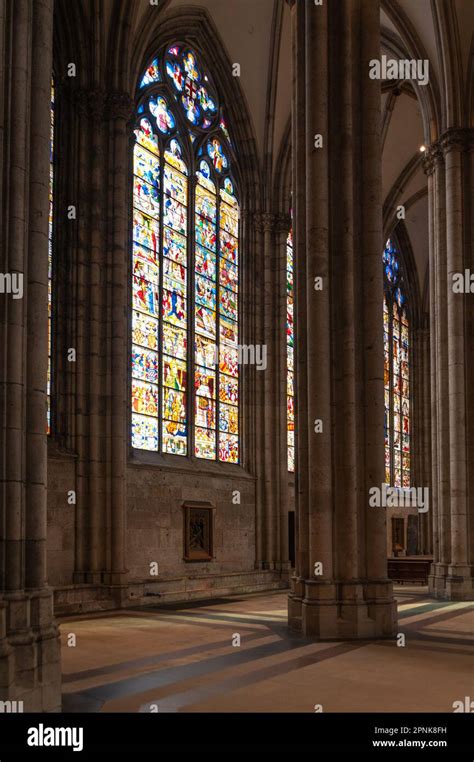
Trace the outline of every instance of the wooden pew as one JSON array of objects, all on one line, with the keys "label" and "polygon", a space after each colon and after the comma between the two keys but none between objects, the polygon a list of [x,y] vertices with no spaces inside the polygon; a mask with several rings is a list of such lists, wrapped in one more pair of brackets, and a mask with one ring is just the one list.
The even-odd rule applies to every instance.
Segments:
[{"label": "wooden pew", "polygon": [[395,582],[402,584],[408,582],[415,584],[426,585],[428,581],[429,570],[433,559],[425,557],[421,558],[409,557],[401,558],[388,558],[388,577]]}]

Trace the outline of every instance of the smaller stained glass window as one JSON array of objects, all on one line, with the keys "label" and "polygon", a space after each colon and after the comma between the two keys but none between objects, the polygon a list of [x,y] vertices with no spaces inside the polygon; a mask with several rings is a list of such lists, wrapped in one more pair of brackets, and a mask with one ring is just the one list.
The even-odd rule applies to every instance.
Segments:
[{"label": "smaller stained glass window", "polygon": [[384,435],[385,469],[385,482],[395,487],[409,487],[411,482],[410,379],[410,343],[406,293],[399,252],[389,238],[386,244],[383,255],[384,281],[383,324],[384,356],[384,402],[385,412]]},{"label": "smaller stained glass window", "polygon": [[53,261],[53,205],[54,183],[54,142],[55,120],[55,94],[54,83],[52,80],[51,85],[50,127],[50,166],[49,189],[49,210],[48,233],[48,354],[47,377],[47,433],[51,434],[51,395],[52,373],[52,319]]},{"label": "smaller stained glass window", "polygon": [[293,473],[295,469],[295,389],[294,373],[295,371],[294,360],[294,277],[293,232],[291,227],[288,235],[286,245],[287,300],[286,342],[287,344],[287,436],[288,470]]}]

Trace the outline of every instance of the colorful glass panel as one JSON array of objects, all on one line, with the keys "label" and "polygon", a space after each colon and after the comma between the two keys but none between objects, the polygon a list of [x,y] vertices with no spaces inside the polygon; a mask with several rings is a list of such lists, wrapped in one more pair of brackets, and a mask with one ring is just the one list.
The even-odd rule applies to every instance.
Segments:
[{"label": "colorful glass panel", "polygon": [[385,417],[384,428],[385,482],[395,487],[409,487],[411,482],[410,419],[410,350],[409,325],[406,307],[406,298],[400,256],[390,238],[386,244],[383,255],[384,281],[383,326],[384,358],[384,395]]},{"label": "colorful glass panel", "polygon": [[159,63],[157,58],[155,58],[150,65],[146,70],[141,80],[140,85],[140,89],[145,87],[150,84],[161,81],[161,76],[159,68]]},{"label": "colorful glass panel", "polygon": [[188,121],[194,126],[199,126],[204,129],[210,128],[214,121],[218,111],[217,101],[213,93],[213,89],[207,76],[202,74],[195,54],[191,51],[182,51],[177,45],[168,49],[169,58],[166,62],[165,69],[173,88],[180,96],[181,103]]},{"label": "colorful glass panel", "polygon": [[[160,83],[158,88],[139,94],[133,158],[132,330],[131,370],[132,402],[132,444],[134,448],[239,463],[239,403],[238,300],[239,272],[238,268],[239,210],[234,185],[230,177],[229,134],[212,84],[193,51],[172,44],[163,51],[163,57],[154,58],[140,80],[139,90],[155,83]],[[196,175],[193,216],[190,220],[189,169]],[[209,137],[203,145],[193,126],[211,131]],[[181,127],[185,122],[177,111],[182,107],[189,129],[187,138]],[[189,410],[194,410],[191,429],[188,420]],[[194,231],[188,243],[189,228]]]},{"label": "colorful glass panel", "polygon": [[47,376],[47,422],[46,424],[47,434],[51,434],[51,395],[52,373],[52,312],[53,268],[53,205],[54,183],[54,140],[55,118],[55,96],[54,83],[51,82],[50,126],[50,153],[49,196],[48,246],[48,353]]},{"label": "colorful glass panel", "polygon": [[286,265],[287,285],[286,289],[287,307],[286,339],[287,349],[287,444],[288,472],[295,472],[295,431],[294,400],[295,391],[294,376],[294,322],[293,318],[294,308],[293,274],[294,270],[293,231],[291,227],[286,242]]}]

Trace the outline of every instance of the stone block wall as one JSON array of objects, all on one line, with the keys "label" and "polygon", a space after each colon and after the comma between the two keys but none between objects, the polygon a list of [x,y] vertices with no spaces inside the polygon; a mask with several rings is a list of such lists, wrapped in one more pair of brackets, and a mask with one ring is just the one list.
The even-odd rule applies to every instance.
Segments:
[{"label": "stone block wall", "polygon": [[[127,543],[126,556],[130,581],[149,579],[150,562],[156,561],[159,565],[159,576],[184,575],[254,570],[255,561],[255,482],[246,475],[226,476],[194,472],[179,472],[153,468],[129,466],[127,473]],[[184,513],[183,504],[187,501],[201,501],[210,503],[214,509],[214,560],[210,562],[187,562],[183,560],[184,550]],[[232,502],[236,491],[240,492],[240,504]]]},{"label": "stone block wall", "polygon": [[68,491],[74,489],[74,461],[68,459],[50,458],[48,460],[48,489],[47,522],[48,529],[47,538],[47,580],[49,585],[53,587],[72,584],[74,570],[75,536],[75,505],[68,502]]}]

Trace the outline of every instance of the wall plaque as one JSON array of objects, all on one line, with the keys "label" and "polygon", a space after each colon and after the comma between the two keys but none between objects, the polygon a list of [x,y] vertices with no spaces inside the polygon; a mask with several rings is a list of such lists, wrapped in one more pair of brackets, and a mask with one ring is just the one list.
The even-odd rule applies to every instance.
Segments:
[{"label": "wall plaque", "polygon": [[183,505],[184,511],[184,561],[211,561],[213,558],[213,507],[208,503],[188,502]]}]

